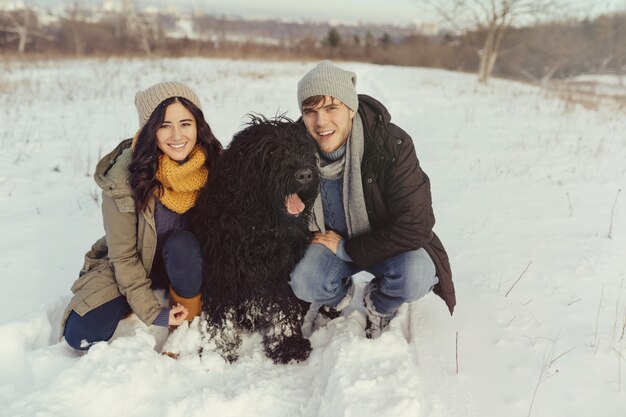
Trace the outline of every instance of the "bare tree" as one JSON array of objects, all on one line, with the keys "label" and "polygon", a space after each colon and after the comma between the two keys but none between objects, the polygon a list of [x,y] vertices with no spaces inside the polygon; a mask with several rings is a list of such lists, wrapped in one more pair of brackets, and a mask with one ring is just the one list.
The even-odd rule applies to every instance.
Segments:
[{"label": "bare tree", "polygon": [[515,30],[511,30],[503,48],[503,52],[500,56],[504,64],[499,69],[509,69],[508,73],[519,74],[532,81],[546,85],[556,76],[560,77],[573,75],[581,62],[590,63],[590,52],[593,48],[593,44],[587,40],[577,24],[570,22],[551,22],[546,24]]},{"label": "bare tree", "polygon": [[599,45],[595,50],[599,66],[596,72],[601,73],[615,73],[618,77],[620,85],[623,85],[624,74],[626,71],[626,45],[624,45],[624,41],[626,34],[626,12],[622,12],[609,15],[600,16],[595,22],[595,36]]},{"label": "bare tree", "polygon": [[0,31],[12,33],[18,41],[18,45],[17,50],[19,54],[23,54],[25,52],[27,44],[32,36],[41,35],[35,30],[34,26],[36,19],[30,9],[24,8],[25,9],[14,11],[9,11],[2,13],[3,23],[0,27]]},{"label": "bare tree", "polygon": [[78,56],[82,55],[85,51],[87,44],[87,42],[82,29],[84,18],[82,15],[81,7],[78,1],[74,1],[71,7],[67,11],[67,17],[61,21],[62,29],[67,32],[75,55]]},{"label": "bare tree", "polygon": [[123,5],[123,18],[125,19],[124,32],[129,36],[137,41],[139,46],[146,54],[151,55],[155,50],[159,40],[161,39],[161,31],[155,17],[143,13],[137,14],[133,0],[124,0]]},{"label": "bare tree", "polygon": [[157,46],[159,42],[162,37],[158,25],[153,18],[147,16],[143,16],[143,18],[139,20],[138,33],[140,41],[140,45],[146,54],[151,55],[155,51]]},{"label": "bare tree", "polygon": [[[626,45],[622,42],[618,42],[616,49],[616,63],[617,73],[619,80],[620,87],[626,85],[625,81],[626,75]],[[623,39],[626,37],[626,11],[615,17],[616,23],[616,37]]]},{"label": "bare tree", "polygon": [[451,0],[447,2],[443,2],[436,0],[417,0],[431,7],[457,31],[462,32],[469,30],[473,30],[478,33],[484,33],[484,38],[477,50],[479,57],[479,63],[478,76],[481,83],[487,83],[492,73],[504,38],[508,30],[514,23],[519,22],[529,23],[556,10],[560,4],[560,0]]}]

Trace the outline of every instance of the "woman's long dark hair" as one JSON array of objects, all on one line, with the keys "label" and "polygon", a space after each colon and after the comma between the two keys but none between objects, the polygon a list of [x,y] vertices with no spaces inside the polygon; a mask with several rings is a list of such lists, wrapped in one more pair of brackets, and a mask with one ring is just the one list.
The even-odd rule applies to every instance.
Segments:
[{"label": "woman's long dark hair", "polygon": [[206,156],[205,165],[210,173],[222,149],[222,145],[213,134],[200,109],[190,101],[182,97],[171,97],[160,103],[150,116],[144,127],[140,130],[129,168],[130,174],[130,184],[134,194],[136,210],[139,213],[147,207],[149,201],[153,196],[155,191],[162,193],[162,186],[155,176],[159,166],[159,158],[163,153],[157,146],[156,133],[163,123],[167,107],[174,102],[179,102],[192,113],[196,121],[197,131],[197,144],[201,146]]}]

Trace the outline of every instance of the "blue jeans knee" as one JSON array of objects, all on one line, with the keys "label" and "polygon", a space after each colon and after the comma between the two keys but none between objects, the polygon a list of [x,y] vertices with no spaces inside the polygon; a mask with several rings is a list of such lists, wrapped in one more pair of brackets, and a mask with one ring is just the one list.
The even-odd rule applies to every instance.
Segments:
[{"label": "blue jeans knee", "polygon": [[178,230],[171,233],[163,245],[162,253],[165,269],[171,285],[175,292],[180,296],[184,298],[190,298],[196,296],[200,291],[202,284],[202,258],[199,244],[194,234],[188,231]]},{"label": "blue jeans knee", "polygon": [[311,244],[307,249],[303,258],[296,266],[291,274],[290,284],[296,297],[307,302],[334,306],[344,298],[347,292],[347,280],[352,274],[357,272],[355,266],[351,263],[343,261],[321,244]]},{"label": "blue jeans knee", "polygon": [[92,310],[81,316],[72,310],[66,321],[64,331],[64,337],[67,343],[73,348],[77,350],[86,350],[93,344],[97,342],[110,340],[120,320],[131,311],[130,307],[125,297],[120,296]]},{"label": "blue jeans knee", "polygon": [[422,248],[403,253],[382,261],[367,270],[376,277],[368,284],[372,287],[370,295],[373,305],[379,313],[386,314],[393,313],[404,303],[414,301],[426,295],[438,281],[435,265],[426,251]]}]

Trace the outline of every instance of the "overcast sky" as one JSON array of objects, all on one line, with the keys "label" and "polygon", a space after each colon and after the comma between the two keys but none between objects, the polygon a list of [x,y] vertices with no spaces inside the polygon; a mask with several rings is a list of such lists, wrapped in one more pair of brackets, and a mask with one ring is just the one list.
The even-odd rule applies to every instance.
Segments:
[{"label": "overcast sky", "polygon": [[[314,20],[330,20],[335,19],[373,22],[396,23],[406,23],[425,20],[432,20],[436,16],[431,9],[422,5],[416,0],[319,0],[304,2],[285,0],[231,0],[227,2],[216,0],[204,0],[195,2],[204,5],[212,12],[224,12],[228,10],[245,15],[281,16],[307,18]],[[567,3],[582,11],[595,14],[618,8],[626,9],[626,0],[568,0]],[[440,0],[441,4],[447,0]]]},{"label": "overcast sky", "polygon": [[[164,0],[133,0],[138,7],[145,5],[155,5],[162,7],[174,5],[180,9],[185,9],[193,7],[202,9],[213,14],[231,14],[246,17],[264,17],[303,18],[311,20],[329,21],[333,20],[375,23],[390,23],[403,24],[436,20],[434,13],[426,7],[420,6],[418,0],[319,0],[303,2],[291,0],[184,0],[180,1]],[[618,9],[626,10],[626,0],[563,0],[567,4],[576,9],[583,15],[594,15]],[[27,4],[35,4],[50,7],[61,5],[82,4],[102,4],[102,0],[21,0]],[[449,0],[440,0],[442,3]]]}]

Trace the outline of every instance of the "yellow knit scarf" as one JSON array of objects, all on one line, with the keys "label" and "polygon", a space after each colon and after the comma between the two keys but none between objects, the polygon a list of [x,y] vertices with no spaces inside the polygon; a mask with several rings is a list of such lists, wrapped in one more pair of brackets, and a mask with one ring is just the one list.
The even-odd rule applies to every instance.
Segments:
[{"label": "yellow knit scarf", "polygon": [[171,210],[180,214],[184,213],[194,206],[200,190],[206,183],[208,176],[208,170],[204,165],[206,157],[202,148],[197,144],[189,154],[188,160],[181,164],[171,159],[165,154],[161,155],[159,161],[159,167],[156,173],[156,178],[163,186],[163,191],[159,198],[162,204]]}]

